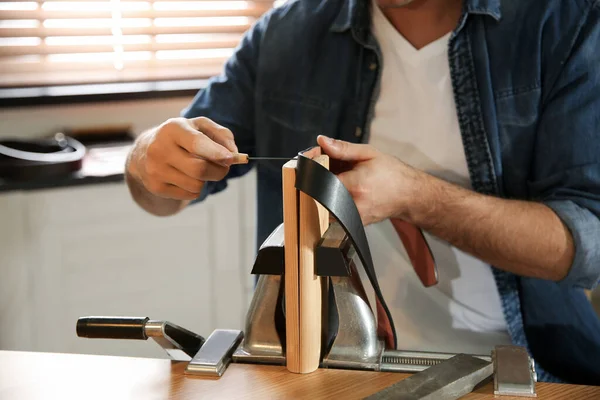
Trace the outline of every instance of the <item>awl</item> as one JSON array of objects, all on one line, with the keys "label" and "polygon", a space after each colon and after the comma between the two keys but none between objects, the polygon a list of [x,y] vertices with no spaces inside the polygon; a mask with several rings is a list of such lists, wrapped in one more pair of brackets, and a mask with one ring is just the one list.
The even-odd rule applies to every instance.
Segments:
[{"label": "awl", "polygon": [[275,160],[290,160],[290,158],[288,157],[251,157],[247,154],[243,153],[234,153],[234,159],[232,164],[246,164],[250,161],[254,161]]}]

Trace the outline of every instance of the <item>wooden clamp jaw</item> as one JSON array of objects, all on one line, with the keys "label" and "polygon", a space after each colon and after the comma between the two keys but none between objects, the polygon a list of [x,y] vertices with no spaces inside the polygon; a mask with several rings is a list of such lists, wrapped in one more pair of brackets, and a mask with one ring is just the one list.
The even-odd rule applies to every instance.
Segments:
[{"label": "wooden clamp jaw", "polygon": [[[286,362],[288,370],[295,373],[308,373],[314,371],[319,367],[321,355],[323,297],[327,287],[326,278],[317,276],[315,267],[314,256],[315,249],[329,225],[329,214],[327,210],[310,197],[296,189],[296,168],[297,160],[291,160],[284,165],[282,170],[283,184],[283,205],[285,244],[285,301],[286,323]],[[315,148],[303,154],[329,169],[329,158],[320,154],[320,148]]]}]

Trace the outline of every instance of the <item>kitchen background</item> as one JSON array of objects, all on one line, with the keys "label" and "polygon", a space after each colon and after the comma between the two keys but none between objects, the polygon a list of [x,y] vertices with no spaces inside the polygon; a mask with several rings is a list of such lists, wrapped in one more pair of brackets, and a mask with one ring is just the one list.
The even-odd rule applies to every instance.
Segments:
[{"label": "kitchen background", "polygon": [[273,1],[30,1],[0,2],[0,139],[49,137],[58,132],[75,133],[86,143],[88,152],[82,170],[68,178],[35,182],[12,182],[0,179],[0,349],[166,357],[158,346],[147,342],[79,339],[74,332],[77,317],[91,315],[131,315],[171,321],[207,337],[214,328],[243,328],[243,319],[252,294],[253,280],[250,273],[255,252],[255,173],[231,182],[228,190],[210,198],[203,204],[190,207],[177,216],[165,218],[151,217],[134,204],[122,179],[124,159],[134,136],[180,113],[209,76],[216,74],[244,30],[263,12],[273,6]]},{"label": "kitchen background", "polygon": [[74,133],[88,147],[82,170],[70,177],[30,182],[15,182],[0,178],[0,349],[166,357],[155,343],[81,339],[75,335],[76,318],[89,315],[133,315],[168,320],[207,337],[215,328],[242,328],[254,284],[250,274],[255,252],[255,174],[231,182],[229,189],[171,218],[158,218],[143,212],[131,199],[122,177],[125,157],[135,135],[178,115],[209,76],[216,75],[245,30],[263,13],[274,5],[274,1],[110,1],[20,1],[0,2],[0,140],[10,138],[27,139],[53,136],[56,132]]}]

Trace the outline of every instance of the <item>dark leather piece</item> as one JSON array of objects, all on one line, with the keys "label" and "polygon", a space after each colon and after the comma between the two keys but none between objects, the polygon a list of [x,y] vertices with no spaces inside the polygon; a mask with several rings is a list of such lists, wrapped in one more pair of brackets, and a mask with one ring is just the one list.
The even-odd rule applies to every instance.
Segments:
[{"label": "dark leather piece", "polygon": [[296,188],[311,197],[323,206],[335,217],[346,232],[354,246],[381,306],[384,310],[393,334],[393,346],[397,348],[397,337],[391,314],[382,294],[377,278],[366,234],[357,208],[349,192],[338,178],[329,170],[301,153],[298,156],[296,178]]}]

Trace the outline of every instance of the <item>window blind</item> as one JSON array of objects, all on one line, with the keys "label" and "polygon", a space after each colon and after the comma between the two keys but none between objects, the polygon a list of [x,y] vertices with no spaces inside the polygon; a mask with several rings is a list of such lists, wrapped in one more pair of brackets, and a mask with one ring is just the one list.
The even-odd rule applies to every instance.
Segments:
[{"label": "window blind", "polygon": [[218,74],[245,32],[259,17],[274,5],[274,0],[127,1],[107,0],[99,1],[0,1],[0,86],[7,87],[162,80],[204,78]]}]

